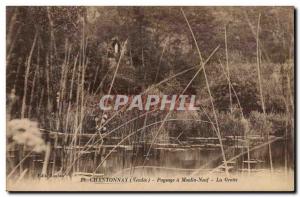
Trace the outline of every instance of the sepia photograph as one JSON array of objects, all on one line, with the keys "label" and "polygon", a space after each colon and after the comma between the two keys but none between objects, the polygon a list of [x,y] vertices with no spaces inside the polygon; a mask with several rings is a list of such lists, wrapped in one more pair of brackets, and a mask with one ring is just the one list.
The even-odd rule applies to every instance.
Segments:
[{"label": "sepia photograph", "polygon": [[38,191],[55,192],[75,191],[80,192],[133,191],[146,192],[156,191],[239,192],[295,192],[295,94],[295,7],[289,6],[6,6],[6,53],[5,57],[6,65],[6,190],[10,192]]}]

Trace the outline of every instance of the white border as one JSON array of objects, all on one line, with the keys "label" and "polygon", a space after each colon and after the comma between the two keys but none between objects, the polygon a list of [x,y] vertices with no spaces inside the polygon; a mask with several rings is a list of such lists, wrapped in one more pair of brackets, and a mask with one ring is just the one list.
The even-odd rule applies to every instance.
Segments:
[{"label": "white border", "polygon": [[[192,0],[175,0],[171,1],[163,0],[147,0],[149,1],[141,0],[125,0],[127,1],[113,0],[100,1],[94,0],[53,0],[49,1],[33,0],[2,0],[0,3],[0,62],[0,123],[0,130],[1,134],[0,139],[1,154],[0,163],[1,168],[0,171],[0,186],[1,196],[6,196],[10,195],[5,191],[5,181],[6,177],[5,172],[6,171],[5,166],[5,143],[6,145],[5,138],[5,114],[6,104],[5,99],[6,97],[5,78],[6,80],[5,71],[6,66],[5,61],[6,42],[5,29],[5,14],[6,6],[13,5],[19,6],[24,5],[30,6],[31,5],[67,5],[104,6],[132,5],[163,6],[171,5],[180,6],[192,5],[205,6],[294,6],[299,9],[300,1],[298,0],[287,0],[281,1],[267,0],[253,0],[249,1],[235,0],[198,0],[200,1]],[[61,196],[66,194],[52,194],[50,195]],[[297,54],[294,54],[299,58],[299,50],[296,50]],[[300,134],[298,132],[297,137],[297,142],[299,142],[299,138]],[[297,76],[300,77],[299,68],[297,70]],[[299,162],[297,162],[297,171],[299,171]],[[88,194],[79,194],[75,196],[84,196]],[[299,84],[297,84],[297,92],[299,92]],[[297,158],[299,158],[299,150],[297,150]],[[265,194],[257,194],[254,196],[262,196]],[[218,194],[209,194],[209,196],[215,196]],[[299,30],[296,35],[299,39]],[[297,26],[299,26],[299,20],[295,20],[297,21]],[[297,122],[299,122],[299,116],[297,116]],[[108,194],[96,194],[102,196]],[[297,95],[297,101],[299,101],[299,97]],[[162,196],[164,194],[158,194],[158,196]],[[208,194],[199,194],[206,196]],[[24,194],[27,195],[33,195],[31,194]],[[43,195],[42,193],[37,195]],[[182,195],[188,195],[187,193]],[[298,128],[295,130],[298,131]]]},{"label": "white border", "polygon": [[166,6],[175,5],[179,6],[189,5],[193,6],[197,5],[202,6],[217,6],[215,5],[224,6],[254,6],[278,6],[297,5],[299,1],[297,0],[292,0],[278,1],[275,4],[275,0],[253,0],[249,1],[233,0],[227,0],[229,1],[221,0],[204,0],[200,1],[194,0],[174,0],[170,1],[164,0],[128,0],[124,1],[118,0],[101,1],[93,0],[53,0],[49,1],[33,0],[3,0],[1,4],[8,5],[87,5],[91,6],[100,5],[104,6],[115,5],[113,6],[122,5],[150,5],[155,6],[162,5]]}]

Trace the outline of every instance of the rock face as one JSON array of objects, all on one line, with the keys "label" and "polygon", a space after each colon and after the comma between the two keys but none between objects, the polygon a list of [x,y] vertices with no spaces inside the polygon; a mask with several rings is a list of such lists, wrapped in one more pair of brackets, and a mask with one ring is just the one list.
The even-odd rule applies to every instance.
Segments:
[{"label": "rock face", "polygon": [[136,69],[131,63],[129,55],[126,53],[126,49],[123,49],[124,50],[124,54],[121,58],[120,54],[122,49],[122,47],[127,47],[122,45],[115,39],[116,38],[112,39],[108,54],[108,76],[106,80],[106,87],[109,87],[112,80],[116,71],[116,69],[118,69],[115,77],[112,92],[114,93],[129,94],[133,94],[136,90],[138,86],[138,84],[136,84]]}]

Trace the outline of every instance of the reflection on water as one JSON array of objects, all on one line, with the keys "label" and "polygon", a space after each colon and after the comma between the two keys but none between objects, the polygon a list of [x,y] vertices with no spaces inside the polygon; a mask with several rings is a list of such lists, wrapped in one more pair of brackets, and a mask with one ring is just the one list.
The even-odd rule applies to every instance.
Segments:
[{"label": "reflection on water", "polygon": [[[189,174],[198,169],[201,171],[206,172],[221,165],[223,162],[221,151],[219,146],[211,147],[199,147],[174,145],[174,147],[163,147],[158,145],[151,148],[148,155],[149,145],[126,146],[118,148],[114,151],[111,154],[97,171],[97,173],[103,173],[108,175],[117,174],[135,174],[152,175],[164,173],[165,174]],[[226,158],[228,160],[237,155],[243,155],[228,163],[228,165],[231,171],[248,171],[248,167],[254,172],[265,170],[270,168],[268,146],[266,145],[256,150],[250,151],[249,157],[248,159],[247,149],[237,146],[225,146]],[[280,139],[273,143],[271,147],[272,151],[273,165],[274,168],[283,168],[285,165],[285,144],[284,140]],[[94,163],[90,162],[86,169],[95,169]],[[100,163],[102,157],[98,155],[96,165]],[[82,160],[85,165],[89,156],[87,155]],[[109,154],[109,150],[107,150],[105,155]],[[289,159],[291,159],[293,155],[289,155]]]},{"label": "reflection on water", "polygon": [[[223,164],[223,159],[220,147],[216,138],[194,138],[187,141],[175,142],[171,140],[167,142],[159,142],[152,144],[145,142],[141,142],[131,145],[118,145],[105,143],[101,146],[96,146],[91,148],[87,151],[82,152],[80,158],[73,168],[71,172],[78,172],[99,173],[108,176],[117,175],[147,175],[152,176],[157,174],[174,175],[189,175],[196,171],[204,174]],[[227,164],[230,172],[250,172],[257,172],[270,169],[269,152],[267,144],[251,151],[248,156],[247,148],[244,143],[241,143],[242,140],[229,140],[224,139],[224,145],[226,160],[230,160]],[[279,138],[271,144],[273,168],[276,170],[284,168],[289,169],[293,169],[293,155],[291,143],[286,144],[284,139]],[[69,166],[70,162],[65,155],[70,155],[70,150],[63,150],[62,146],[52,150],[48,170],[49,175],[58,172],[64,172],[63,166]],[[23,168],[28,168],[29,172],[29,176],[37,176],[41,171],[44,160],[44,155],[33,154],[24,161]],[[264,144],[263,140],[254,139],[250,143],[250,150],[254,147]],[[54,150],[56,158],[55,167],[53,169],[53,163]],[[216,172],[224,172],[224,167],[220,167]],[[17,153],[10,151],[8,157]],[[17,158],[8,159],[10,161]],[[121,139],[115,139],[116,142]],[[237,157],[231,160],[235,156]]]}]

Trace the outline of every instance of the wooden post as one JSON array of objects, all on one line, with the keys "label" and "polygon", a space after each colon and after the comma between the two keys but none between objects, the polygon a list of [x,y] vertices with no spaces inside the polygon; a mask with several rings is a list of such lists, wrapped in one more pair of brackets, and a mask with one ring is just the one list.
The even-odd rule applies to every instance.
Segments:
[{"label": "wooden post", "polygon": [[46,149],[44,161],[41,175],[44,176],[48,175],[47,174],[48,163],[49,163],[51,149],[50,142],[48,142],[46,146]]}]

